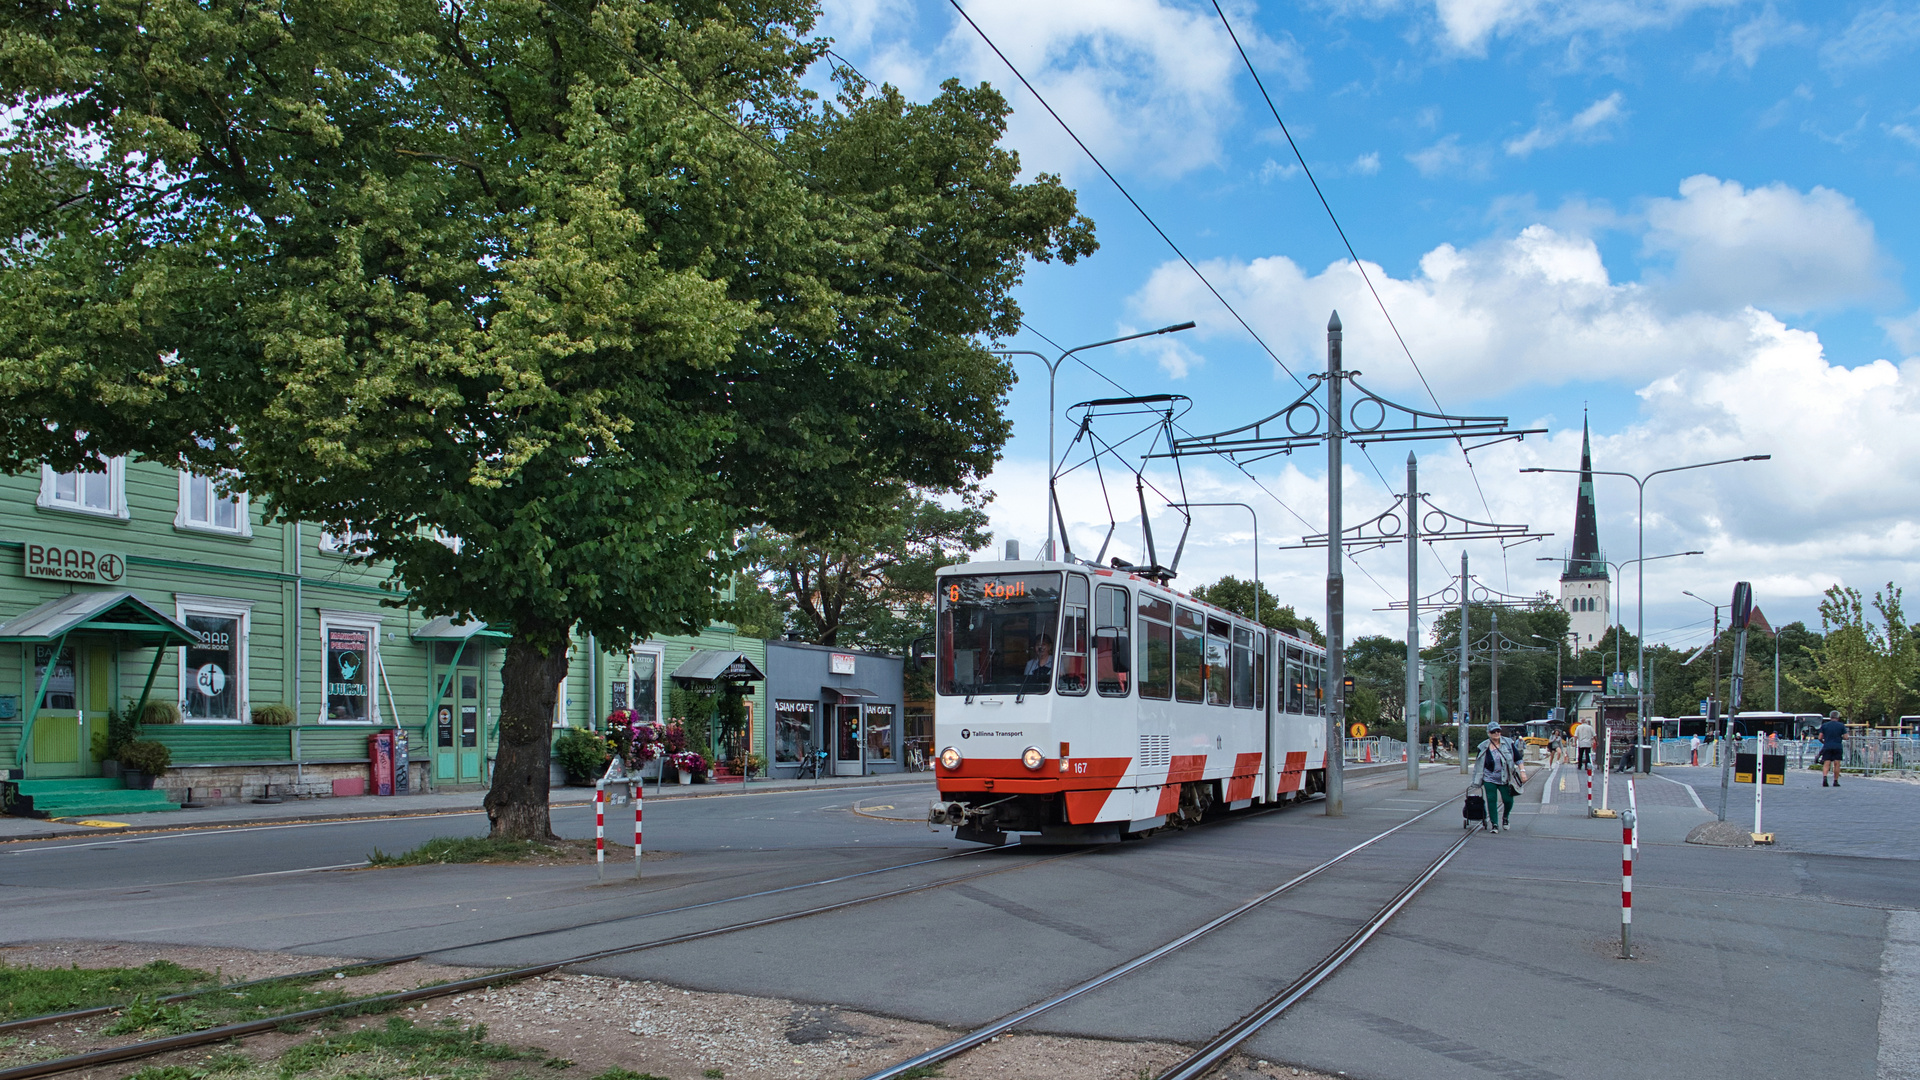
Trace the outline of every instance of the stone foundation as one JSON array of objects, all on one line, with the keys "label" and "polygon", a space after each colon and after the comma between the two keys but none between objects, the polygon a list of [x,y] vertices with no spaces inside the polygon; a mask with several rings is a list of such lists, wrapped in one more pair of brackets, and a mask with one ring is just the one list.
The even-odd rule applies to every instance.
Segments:
[{"label": "stone foundation", "polygon": [[[331,798],[337,794],[367,794],[371,767],[365,762],[332,763],[176,766],[157,779],[155,787],[165,789],[174,802],[192,801],[206,805],[239,804],[268,795],[291,799]],[[427,791],[429,762],[413,761],[409,769],[411,784],[408,793],[421,794]]]}]

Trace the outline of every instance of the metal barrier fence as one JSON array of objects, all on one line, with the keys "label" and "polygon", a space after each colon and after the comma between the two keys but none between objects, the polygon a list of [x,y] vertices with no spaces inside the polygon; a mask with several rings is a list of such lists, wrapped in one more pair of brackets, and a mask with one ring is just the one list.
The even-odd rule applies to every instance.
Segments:
[{"label": "metal barrier fence", "polygon": [[[1857,735],[1846,737],[1842,765],[1846,771],[1870,774],[1920,774],[1920,735]],[[1699,743],[1696,762],[1692,739],[1661,739],[1656,743],[1655,758],[1657,764],[1719,766],[1719,750],[1726,744],[1718,740]],[[1822,743],[1817,739],[1796,739],[1778,741],[1779,752],[1786,756],[1788,769],[1813,769],[1818,767]],[[1748,735],[1740,740],[1740,753],[1754,753],[1761,739]]]},{"label": "metal barrier fence", "polygon": [[1361,739],[1346,738],[1344,748],[1345,760],[1357,763],[1401,762],[1406,749],[1406,742],[1380,735]]}]

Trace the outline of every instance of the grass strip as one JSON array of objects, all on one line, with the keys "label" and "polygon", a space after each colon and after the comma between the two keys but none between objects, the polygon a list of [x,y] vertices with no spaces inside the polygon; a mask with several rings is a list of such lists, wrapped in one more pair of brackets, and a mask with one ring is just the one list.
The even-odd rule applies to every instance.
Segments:
[{"label": "grass strip", "polygon": [[369,867],[398,867],[463,863],[490,863],[515,862],[542,855],[559,855],[568,853],[566,845],[524,840],[489,837],[440,837],[428,840],[412,850],[397,854],[390,854],[376,848],[367,857]]},{"label": "grass strip", "polygon": [[40,968],[0,964],[0,1022],[64,1011],[116,1005],[142,998],[152,998],[217,985],[217,975],[158,959],[139,967],[85,968]]}]

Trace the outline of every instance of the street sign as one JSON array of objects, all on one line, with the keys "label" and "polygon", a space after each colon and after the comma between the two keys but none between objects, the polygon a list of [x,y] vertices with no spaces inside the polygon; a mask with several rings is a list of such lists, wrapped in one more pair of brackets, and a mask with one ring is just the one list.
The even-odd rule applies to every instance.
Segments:
[{"label": "street sign", "polygon": [[1699,715],[1704,716],[1708,715],[1709,709],[1709,699],[1702,699],[1699,703]]}]

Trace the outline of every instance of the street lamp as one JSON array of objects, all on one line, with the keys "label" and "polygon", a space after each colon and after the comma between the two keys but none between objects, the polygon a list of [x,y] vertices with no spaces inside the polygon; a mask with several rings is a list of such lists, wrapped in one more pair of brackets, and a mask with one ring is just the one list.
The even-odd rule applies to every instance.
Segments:
[{"label": "street lamp", "polygon": [[1055,517],[1055,499],[1053,476],[1055,467],[1054,450],[1055,384],[1058,370],[1068,358],[1078,352],[1147,337],[1182,331],[1196,327],[1193,320],[1152,330],[1082,345],[1064,351],[1051,361],[1043,354],[1032,350],[988,350],[991,354],[1004,356],[1025,355],[1037,358],[1047,367],[1049,374],[1048,421],[1048,462],[1049,466],[1047,512],[1047,542],[1044,552],[1046,558],[1052,558]]},{"label": "street lamp", "polygon": [[1261,589],[1258,554],[1258,522],[1257,513],[1250,505],[1243,502],[1184,502],[1166,504],[1171,508],[1188,509],[1198,507],[1239,507],[1247,510],[1253,519],[1254,530],[1253,541],[1253,594],[1254,602],[1253,621],[1262,625],[1260,615],[1260,593]]},{"label": "street lamp", "polygon": [[[1700,549],[1647,557],[1642,557],[1617,563],[1602,559],[1603,563],[1613,569],[1616,595],[1614,610],[1616,617],[1616,624],[1620,632],[1616,632],[1616,658],[1615,671],[1620,670],[1623,629],[1623,624],[1619,622],[1620,592],[1623,587],[1622,577],[1626,566],[1669,558],[1705,554]],[[1560,562],[1564,560],[1550,557],[1540,557],[1535,561]],[[1645,673],[1639,673],[1643,679]]]},{"label": "street lamp", "polygon": [[[1771,454],[1758,454],[1656,470],[1640,476],[1625,471],[1587,470],[1591,475],[1619,476],[1634,480],[1638,490],[1637,531],[1638,572],[1637,595],[1637,648],[1636,667],[1640,685],[1637,689],[1637,705],[1641,722],[1646,718],[1645,666],[1644,661],[1644,564],[1647,559],[1644,555],[1644,496],[1646,484],[1656,476],[1731,463],[1770,460]],[[1583,470],[1530,467],[1519,471],[1523,473],[1564,473],[1581,475]]]}]

